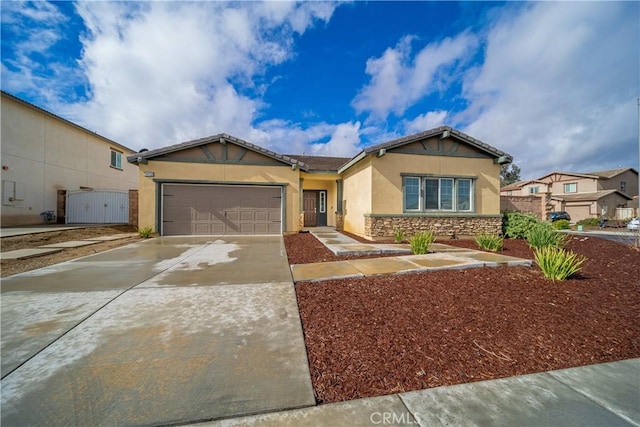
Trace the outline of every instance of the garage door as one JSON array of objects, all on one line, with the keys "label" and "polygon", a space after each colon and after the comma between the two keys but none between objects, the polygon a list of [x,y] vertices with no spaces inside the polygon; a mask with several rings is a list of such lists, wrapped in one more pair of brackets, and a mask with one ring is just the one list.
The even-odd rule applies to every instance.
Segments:
[{"label": "garage door", "polygon": [[205,235],[228,234],[281,234],[282,206],[281,187],[253,186],[235,186],[180,184],[162,184],[162,235]]}]

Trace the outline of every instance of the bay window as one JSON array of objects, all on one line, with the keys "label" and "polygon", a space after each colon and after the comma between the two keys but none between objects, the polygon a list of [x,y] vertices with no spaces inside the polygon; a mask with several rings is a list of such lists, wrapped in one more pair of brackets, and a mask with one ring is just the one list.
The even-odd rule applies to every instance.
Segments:
[{"label": "bay window", "polygon": [[473,203],[473,179],[469,178],[437,177],[403,176],[403,185],[404,211],[409,212],[446,211],[457,212],[471,212],[474,210]]}]

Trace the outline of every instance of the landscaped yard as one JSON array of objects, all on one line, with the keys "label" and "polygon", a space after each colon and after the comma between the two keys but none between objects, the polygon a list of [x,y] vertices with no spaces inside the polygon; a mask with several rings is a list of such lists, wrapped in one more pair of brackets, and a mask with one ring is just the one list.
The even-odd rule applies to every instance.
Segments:
[{"label": "landscaped yard", "polygon": [[[563,282],[553,282],[545,278],[537,266],[470,269],[295,284],[305,337],[313,384],[318,402],[325,403],[584,365],[640,357],[640,281],[638,273],[640,253],[624,245],[596,238],[573,237],[566,248],[587,257],[583,270],[571,279]],[[291,264],[339,260],[310,234],[299,234],[284,237]],[[524,240],[506,240],[504,254],[533,259],[533,255]],[[441,243],[477,248],[471,240],[446,240]]]}]

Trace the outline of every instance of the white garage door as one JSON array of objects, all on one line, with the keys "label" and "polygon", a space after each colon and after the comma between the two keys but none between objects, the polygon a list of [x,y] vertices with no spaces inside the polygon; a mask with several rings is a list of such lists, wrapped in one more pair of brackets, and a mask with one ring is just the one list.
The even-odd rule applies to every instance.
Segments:
[{"label": "white garage door", "polygon": [[280,234],[282,230],[282,186],[237,186],[186,184],[162,184],[162,235],[205,235],[228,234]]}]

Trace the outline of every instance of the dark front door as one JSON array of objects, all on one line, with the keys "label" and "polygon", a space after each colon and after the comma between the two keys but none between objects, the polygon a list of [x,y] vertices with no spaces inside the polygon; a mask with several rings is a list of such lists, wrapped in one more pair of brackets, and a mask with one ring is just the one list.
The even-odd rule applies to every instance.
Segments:
[{"label": "dark front door", "polygon": [[304,191],[303,194],[304,225],[306,227],[313,227],[317,226],[317,193],[313,192],[308,192]]}]

